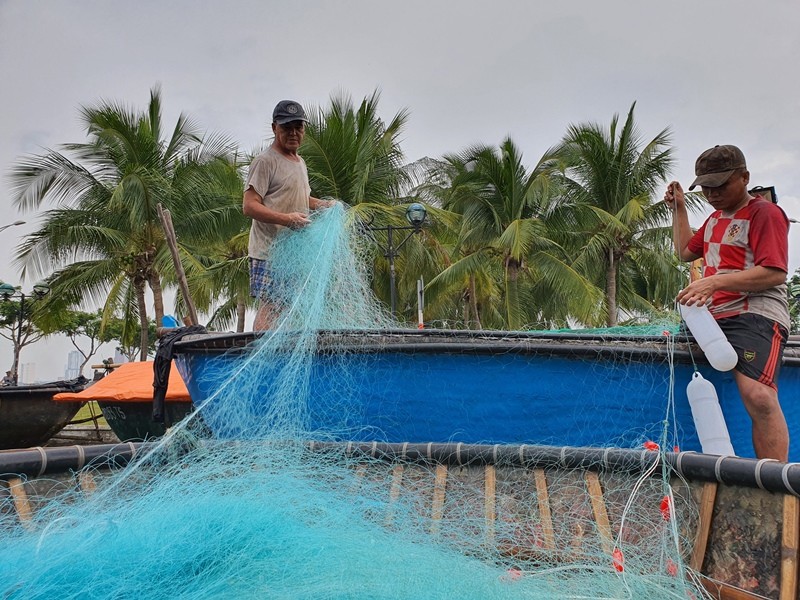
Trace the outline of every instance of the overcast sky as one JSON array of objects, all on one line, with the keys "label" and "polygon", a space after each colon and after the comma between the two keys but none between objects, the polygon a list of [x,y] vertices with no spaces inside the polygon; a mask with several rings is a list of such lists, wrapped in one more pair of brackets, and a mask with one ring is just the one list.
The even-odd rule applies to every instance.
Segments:
[{"label": "overcast sky", "polygon": [[[411,111],[402,145],[408,161],[455,151],[477,142],[496,144],[510,134],[531,165],[562,137],[569,124],[591,121],[607,124],[616,112],[624,116],[635,100],[637,124],[647,140],[666,127],[672,131],[677,160],[674,177],[689,185],[696,156],[711,145],[729,143],[739,145],[747,157],[753,185],[775,185],[780,203],[791,218],[800,219],[800,68],[800,4],[795,0],[674,0],[670,2],[599,0],[544,2],[405,0],[391,3],[378,0],[275,2],[235,0],[218,1],[0,0],[0,184],[1,226],[21,218],[29,223],[0,232],[0,279],[30,289],[34,281],[22,281],[10,258],[22,235],[33,231],[38,216],[14,211],[6,174],[18,156],[86,139],[78,121],[78,107],[105,99],[145,108],[151,86],[161,84],[165,123],[170,129],[183,111],[208,130],[227,133],[248,151],[266,141],[274,103],[287,97],[308,105],[325,105],[332,94],[344,89],[357,101],[380,88],[380,113],[387,120],[404,107]],[[50,340],[24,349],[22,362],[36,362],[39,379],[61,377],[69,346],[62,340]],[[790,271],[800,267],[800,223],[790,236]],[[10,343],[0,339],[0,366],[11,363]]]}]

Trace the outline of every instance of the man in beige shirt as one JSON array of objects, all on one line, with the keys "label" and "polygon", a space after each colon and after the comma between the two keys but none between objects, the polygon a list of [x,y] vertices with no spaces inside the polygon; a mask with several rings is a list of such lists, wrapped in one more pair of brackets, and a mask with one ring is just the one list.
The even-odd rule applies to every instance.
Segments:
[{"label": "man in beige shirt", "polygon": [[254,159],[250,166],[243,199],[243,213],[253,220],[249,237],[250,281],[251,295],[261,300],[254,324],[254,330],[269,329],[280,308],[270,302],[269,293],[270,275],[268,261],[269,249],[277,234],[284,228],[299,229],[309,224],[308,211],[332,206],[334,201],[325,201],[312,197],[305,162],[297,153],[305,134],[306,115],[301,105],[293,101],[285,100],[278,103],[273,112],[272,129],[275,137],[270,147]]}]

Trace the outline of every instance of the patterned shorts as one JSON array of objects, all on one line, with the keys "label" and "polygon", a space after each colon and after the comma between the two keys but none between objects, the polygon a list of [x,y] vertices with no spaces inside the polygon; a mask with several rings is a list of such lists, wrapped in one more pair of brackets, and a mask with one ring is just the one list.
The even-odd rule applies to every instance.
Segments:
[{"label": "patterned shorts", "polygon": [[272,280],[272,276],[266,260],[251,258],[249,259],[250,273],[250,293],[251,297],[266,300],[270,294],[270,285]]}]

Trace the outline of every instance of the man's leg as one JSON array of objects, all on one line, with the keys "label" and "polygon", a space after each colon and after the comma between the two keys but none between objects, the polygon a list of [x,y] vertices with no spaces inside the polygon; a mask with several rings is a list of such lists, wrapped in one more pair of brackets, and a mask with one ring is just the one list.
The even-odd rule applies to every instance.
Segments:
[{"label": "man's leg", "polygon": [[789,436],[787,424],[779,403],[777,391],[771,387],[761,383],[735,370],[734,373],[735,379],[744,404],[752,420],[752,439],[757,458],[770,458],[779,460],[784,462],[788,461]]},{"label": "man's leg", "polygon": [[267,330],[271,328],[275,319],[275,313],[274,306],[262,300],[259,305],[259,307],[254,320],[253,331],[260,331]]},{"label": "man's leg", "polygon": [[254,320],[253,331],[263,331],[271,328],[275,320],[277,311],[275,306],[267,300],[270,289],[270,274],[269,274],[266,261],[252,258],[249,258],[250,285],[250,295],[254,298],[259,299],[259,306]]}]

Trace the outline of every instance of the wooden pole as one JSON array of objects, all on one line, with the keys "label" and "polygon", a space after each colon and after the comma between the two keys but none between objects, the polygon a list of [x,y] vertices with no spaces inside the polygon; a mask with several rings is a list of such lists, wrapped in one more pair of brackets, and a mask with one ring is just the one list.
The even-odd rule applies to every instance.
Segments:
[{"label": "wooden pole", "polygon": [[536,485],[539,514],[542,525],[543,542],[544,546],[547,550],[555,550],[555,536],[546,478],[546,474],[544,469],[537,468],[533,470]]},{"label": "wooden pole", "polygon": [[389,498],[390,500],[386,516],[385,515],[384,525],[389,528],[392,524],[394,516],[394,508],[402,490],[402,480],[405,467],[401,464],[396,464],[392,469],[392,479]]},{"label": "wooden pole", "polygon": [[613,548],[612,530],[606,506],[604,500],[602,489],[598,474],[588,470],[585,474],[585,478],[595,518],[598,533],[600,537],[602,550],[607,554],[611,556]]},{"label": "wooden pole", "polygon": [[435,536],[439,534],[440,526],[440,522],[444,514],[444,508],[446,489],[446,485],[448,474],[448,467],[444,464],[437,464],[436,468],[432,503],[431,520],[431,533]]},{"label": "wooden pole", "polygon": [[8,479],[8,488],[12,498],[19,520],[23,525],[28,526],[32,518],[33,511],[27,495],[23,481],[18,477],[13,477]]},{"label": "wooden pole", "polygon": [[496,470],[494,465],[486,465],[484,469],[485,476],[484,479],[484,509],[486,529],[486,540],[490,547],[494,545],[495,541],[496,505]]},{"label": "wooden pole", "polygon": [[690,568],[698,572],[702,571],[707,546],[710,535],[718,484],[715,482],[706,482],[704,485],[700,502],[699,511],[698,529],[692,554],[689,563]]},{"label": "wooden pole", "polygon": [[797,598],[798,582],[798,541],[800,526],[800,499],[794,495],[784,495],[781,558],[781,575],[780,600],[793,600]]},{"label": "wooden pole", "polygon": [[188,310],[189,325],[197,325],[199,322],[195,308],[189,292],[188,285],[183,267],[179,256],[176,236],[174,230],[169,210],[165,210],[159,202],[157,207],[168,246],[170,250],[177,275],[180,289]]}]

